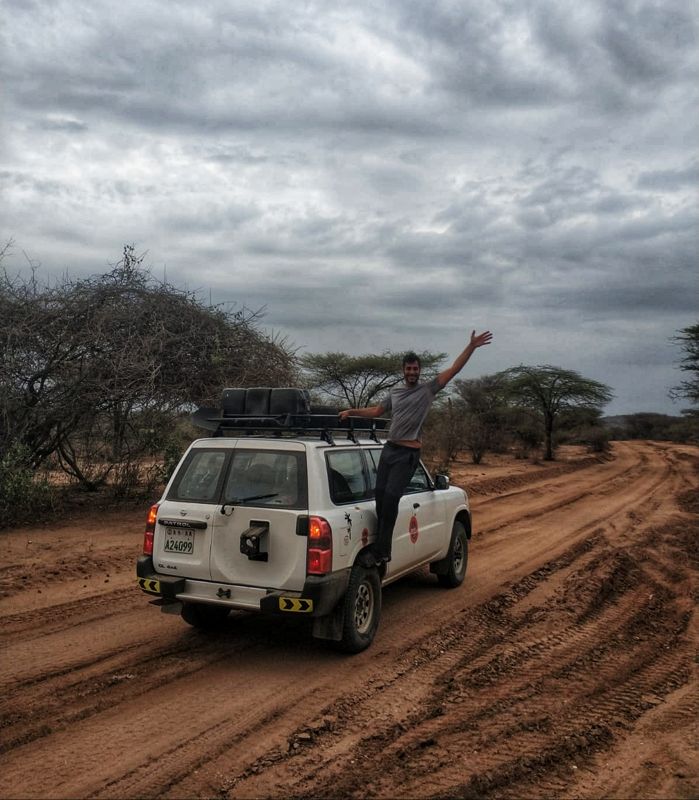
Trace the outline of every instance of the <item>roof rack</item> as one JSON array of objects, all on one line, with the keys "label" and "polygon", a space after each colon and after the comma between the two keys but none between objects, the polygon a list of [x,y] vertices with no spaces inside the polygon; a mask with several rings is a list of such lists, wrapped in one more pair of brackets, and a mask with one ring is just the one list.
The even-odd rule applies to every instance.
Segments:
[{"label": "roof rack", "polygon": [[223,389],[222,409],[206,407],[199,408],[191,417],[194,424],[211,431],[215,437],[239,434],[252,435],[273,435],[277,437],[318,434],[320,439],[334,446],[336,433],[344,433],[349,441],[358,443],[358,437],[363,435],[380,444],[378,432],[386,427],[388,420],[381,418],[350,418],[341,421],[336,410],[325,407],[316,410],[311,407],[308,391],[302,389],[254,387],[245,389]]}]

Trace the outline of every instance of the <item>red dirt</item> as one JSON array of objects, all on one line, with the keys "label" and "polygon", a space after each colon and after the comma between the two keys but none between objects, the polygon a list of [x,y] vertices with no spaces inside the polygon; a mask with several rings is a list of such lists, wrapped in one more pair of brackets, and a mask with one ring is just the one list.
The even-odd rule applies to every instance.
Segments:
[{"label": "red dirt", "polygon": [[469,490],[475,517],[467,581],[460,589],[446,592],[425,570],[385,589],[381,627],[372,648],[355,657],[341,656],[311,638],[305,621],[280,621],[241,613],[233,616],[223,633],[206,635],[189,628],[177,617],[160,614],[135,586],[134,561],[140,550],[145,512],[97,514],[50,529],[23,529],[0,534],[4,555],[0,575],[0,685],[1,689],[0,798],[216,797],[663,798],[699,796],[697,641],[699,584],[699,449],[687,445],[636,442],[615,444],[611,458],[601,460],[570,449],[564,462],[536,465],[496,458],[481,466],[458,464],[451,481]]}]

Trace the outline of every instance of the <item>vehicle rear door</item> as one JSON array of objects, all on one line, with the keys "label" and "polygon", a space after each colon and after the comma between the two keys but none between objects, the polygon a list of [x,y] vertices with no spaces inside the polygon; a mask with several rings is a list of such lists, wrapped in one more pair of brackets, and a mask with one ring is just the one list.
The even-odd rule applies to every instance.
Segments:
[{"label": "vehicle rear door", "polygon": [[306,575],[306,554],[307,538],[300,518],[308,516],[306,453],[303,443],[285,441],[283,447],[273,442],[258,441],[244,442],[238,440],[232,453],[218,508],[213,520],[210,566],[211,579],[219,582],[281,590],[302,590]]},{"label": "vehicle rear door", "polygon": [[219,500],[231,457],[232,448],[203,446],[190,449],[178,468],[165,496],[159,506],[154,541],[153,559],[156,572],[197,579],[210,579],[209,561],[213,529],[220,506]]}]

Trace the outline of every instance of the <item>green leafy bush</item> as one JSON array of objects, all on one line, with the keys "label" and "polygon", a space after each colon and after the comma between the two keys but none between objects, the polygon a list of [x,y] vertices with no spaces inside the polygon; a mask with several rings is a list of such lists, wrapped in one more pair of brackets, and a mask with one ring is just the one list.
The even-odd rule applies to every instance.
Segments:
[{"label": "green leafy bush", "polygon": [[0,458],[0,527],[7,527],[27,521],[35,517],[38,508],[44,511],[48,508],[53,508],[53,498],[50,486],[45,479],[38,478],[29,464],[29,449],[21,444],[13,444]]}]

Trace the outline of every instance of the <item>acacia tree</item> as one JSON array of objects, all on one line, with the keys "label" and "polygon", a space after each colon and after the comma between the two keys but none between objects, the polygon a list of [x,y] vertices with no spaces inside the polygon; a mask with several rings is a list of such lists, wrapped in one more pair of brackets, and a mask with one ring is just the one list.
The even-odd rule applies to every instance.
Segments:
[{"label": "acacia tree", "polygon": [[[324,400],[354,408],[369,406],[376,402],[384,393],[403,379],[402,370],[403,353],[387,351],[381,354],[370,354],[354,356],[339,352],[303,355],[300,360],[305,383],[310,390]],[[445,354],[434,354],[423,351],[420,355],[423,376],[428,379],[436,375],[437,367],[445,358]]]},{"label": "acacia tree", "polygon": [[601,407],[612,399],[613,395],[611,388],[597,381],[581,376],[578,372],[549,365],[529,366],[521,365],[500,373],[507,386],[507,393],[511,401],[516,405],[536,412],[540,417],[543,424],[545,444],[545,459],[552,460],[554,448],[554,431],[559,415],[563,412],[579,408],[595,409]]},{"label": "acacia tree", "polygon": [[172,427],[173,415],[195,403],[210,400],[226,385],[287,385],[295,379],[294,355],[283,343],[257,330],[258,313],[204,305],[195,294],[152,279],[131,247],[125,247],[123,259],[109,273],[77,281],[66,279],[52,286],[40,287],[33,274],[27,281],[0,271],[0,447],[5,448],[16,442],[25,447],[33,467],[55,454],[63,468],[90,489],[102,482],[115,465],[133,462],[146,450],[156,428],[162,436]]}]

